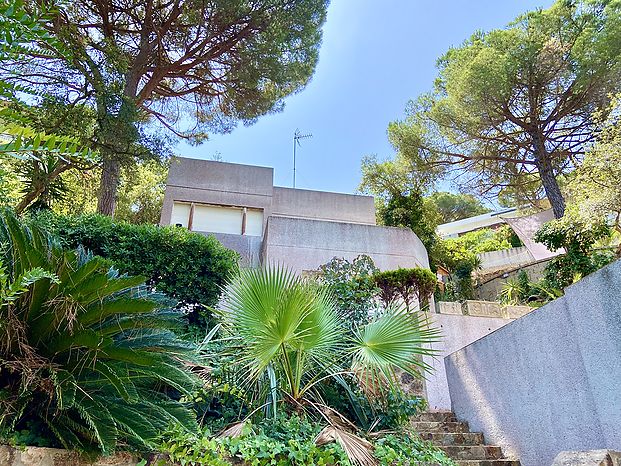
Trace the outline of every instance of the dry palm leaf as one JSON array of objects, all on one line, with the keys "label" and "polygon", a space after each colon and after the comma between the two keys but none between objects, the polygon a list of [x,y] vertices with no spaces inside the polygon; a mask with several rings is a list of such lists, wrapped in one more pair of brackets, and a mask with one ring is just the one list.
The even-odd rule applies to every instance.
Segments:
[{"label": "dry palm leaf", "polygon": [[234,424],[222,431],[218,436],[218,438],[224,438],[228,437],[233,438],[241,436],[243,429],[246,425],[246,421],[242,421]]},{"label": "dry palm leaf", "polygon": [[337,442],[344,450],[351,462],[356,465],[365,466],[376,466],[378,463],[372,453],[373,447],[371,443],[351,433],[332,426],[327,426],[318,434],[315,440],[315,444],[319,446],[334,442]]}]

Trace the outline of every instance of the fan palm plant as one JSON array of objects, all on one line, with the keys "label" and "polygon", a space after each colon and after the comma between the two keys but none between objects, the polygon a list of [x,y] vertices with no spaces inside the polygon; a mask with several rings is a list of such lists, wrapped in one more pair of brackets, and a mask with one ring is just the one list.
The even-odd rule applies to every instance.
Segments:
[{"label": "fan palm plant", "polygon": [[[338,434],[333,430],[350,423],[322,401],[321,382],[333,377],[341,384],[348,375],[354,377],[369,394],[380,395],[386,390],[398,390],[396,370],[416,375],[429,368],[422,362],[421,356],[434,354],[428,344],[438,339],[438,331],[429,326],[422,313],[413,313],[396,306],[389,307],[374,320],[350,333],[344,331],[346,323],[338,311],[334,299],[327,291],[281,267],[241,270],[225,288],[221,307],[218,311],[222,327],[231,344],[229,348],[236,356],[236,367],[240,382],[247,390],[257,408],[266,407],[271,414],[282,408],[300,411],[317,411],[330,425],[330,431],[321,436],[320,442],[327,437],[347,443],[345,451],[366,451],[368,445],[361,438],[352,448],[352,434]],[[363,454],[352,460],[367,464]]]},{"label": "fan palm plant", "polygon": [[141,277],[121,276],[101,259],[82,251],[64,251],[44,232],[24,228],[12,214],[2,211],[0,218],[1,267],[0,276],[0,431],[5,433],[33,421],[45,425],[61,445],[70,448],[111,453],[119,443],[138,448],[152,447],[160,432],[173,423],[195,429],[194,414],[177,400],[179,395],[189,393],[201,380],[192,373],[191,366],[196,356],[196,347],[177,339],[172,331],[177,322],[174,314],[166,308],[164,299],[145,288]]}]

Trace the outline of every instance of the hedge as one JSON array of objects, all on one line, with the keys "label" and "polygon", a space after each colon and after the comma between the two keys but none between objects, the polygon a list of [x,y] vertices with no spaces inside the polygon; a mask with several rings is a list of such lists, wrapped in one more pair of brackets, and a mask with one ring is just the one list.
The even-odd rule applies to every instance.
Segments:
[{"label": "hedge", "polygon": [[147,283],[163,293],[180,301],[181,305],[192,305],[199,304],[211,306],[216,305],[220,292],[220,288],[231,273],[237,269],[238,259],[237,253],[226,248],[214,238],[191,232],[183,228],[171,226],[137,225],[124,222],[116,222],[110,217],[93,214],[78,216],[63,216],[46,213],[42,213],[30,218],[30,222],[41,226],[57,236],[65,246],[73,248],[81,245],[95,254],[110,260],[121,272],[133,275],[144,275],[147,279]]}]

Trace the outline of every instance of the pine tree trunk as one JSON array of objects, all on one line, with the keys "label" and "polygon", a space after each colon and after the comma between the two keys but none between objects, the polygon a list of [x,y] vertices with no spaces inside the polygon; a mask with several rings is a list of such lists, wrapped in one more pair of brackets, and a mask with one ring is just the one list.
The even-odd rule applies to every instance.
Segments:
[{"label": "pine tree trunk", "polygon": [[120,182],[120,161],[115,159],[108,154],[102,156],[102,171],[98,199],[97,212],[104,215],[113,216],[116,208],[118,187]]},{"label": "pine tree trunk", "polygon": [[565,210],[565,202],[552,165],[550,155],[542,141],[538,135],[533,135],[533,143],[535,150],[535,162],[544,190],[552,208],[555,218],[559,219],[563,217]]}]

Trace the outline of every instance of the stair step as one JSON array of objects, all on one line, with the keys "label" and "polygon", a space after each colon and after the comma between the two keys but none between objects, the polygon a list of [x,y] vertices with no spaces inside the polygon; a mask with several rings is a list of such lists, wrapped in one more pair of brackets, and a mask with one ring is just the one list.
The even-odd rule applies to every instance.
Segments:
[{"label": "stair step", "polygon": [[417,415],[413,417],[413,421],[434,422],[457,422],[455,415],[451,412],[441,411],[443,412],[424,412]]},{"label": "stair step", "polygon": [[521,466],[520,461],[516,460],[504,459],[492,459],[488,460],[456,460],[455,463],[459,466]]},{"label": "stair step", "polygon": [[430,441],[435,445],[439,446],[443,445],[447,446],[454,445],[480,445],[484,443],[484,441],[482,433],[462,432],[419,432],[418,435],[424,440]]},{"label": "stair step", "polygon": [[410,425],[414,431],[419,432],[441,432],[464,433],[469,432],[469,428],[467,423],[459,422],[444,422],[422,421],[412,421]]},{"label": "stair step", "polygon": [[442,449],[449,457],[455,460],[472,460],[495,459],[502,459],[503,456],[501,447],[486,445],[476,445],[472,446],[460,445],[438,445],[438,448]]}]

